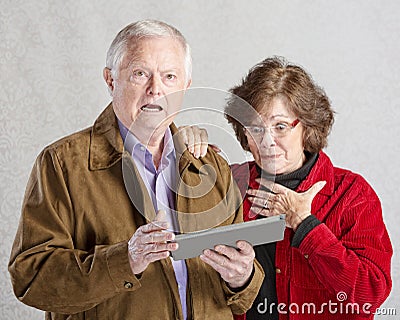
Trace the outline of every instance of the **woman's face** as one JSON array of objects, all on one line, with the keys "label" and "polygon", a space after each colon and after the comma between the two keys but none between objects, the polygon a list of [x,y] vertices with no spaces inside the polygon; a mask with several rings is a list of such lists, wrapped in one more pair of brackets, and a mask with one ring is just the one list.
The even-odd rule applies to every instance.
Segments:
[{"label": "woman's face", "polygon": [[297,121],[296,115],[289,111],[284,102],[281,98],[274,98],[267,110],[260,110],[260,116],[264,123],[261,125],[265,127],[264,133],[256,135],[245,129],[250,150],[257,164],[265,171],[274,175],[290,173],[301,167],[305,161],[303,138],[303,133],[304,129],[301,123]]}]

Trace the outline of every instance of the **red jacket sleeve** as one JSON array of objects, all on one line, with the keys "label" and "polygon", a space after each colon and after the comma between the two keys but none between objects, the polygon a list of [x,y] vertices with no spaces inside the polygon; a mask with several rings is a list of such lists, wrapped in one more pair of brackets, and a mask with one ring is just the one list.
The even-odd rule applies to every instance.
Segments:
[{"label": "red jacket sleeve", "polygon": [[324,284],[326,288],[337,294],[343,291],[347,296],[345,300],[349,303],[368,304],[372,307],[367,311],[372,312],[386,299],[390,292],[392,284],[390,274],[390,263],[393,250],[383,220],[380,202],[374,191],[360,176],[353,185],[357,185],[357,196],[349,197],[341,203],[339,213],[328,217],[326,223],[321,224],[308,233],[300,245],[299,249],[303,255],[308,256],[309,263],[319,281]]}]

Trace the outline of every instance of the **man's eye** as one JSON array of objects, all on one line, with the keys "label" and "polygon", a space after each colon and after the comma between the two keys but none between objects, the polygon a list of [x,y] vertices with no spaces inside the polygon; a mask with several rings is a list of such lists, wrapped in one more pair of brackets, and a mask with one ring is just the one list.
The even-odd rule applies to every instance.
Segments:
[{"label": "man's eye", "polygon": [[137,77],[144,77],[145,75],[145,73],[144,72],[140,70],[137,70],[133,72],[134,76]]},{"label": "man's eye", "polygon": [[173,80],[177,78],[176,77],[174,74],[167,74],[166,78],[169,80]]}]

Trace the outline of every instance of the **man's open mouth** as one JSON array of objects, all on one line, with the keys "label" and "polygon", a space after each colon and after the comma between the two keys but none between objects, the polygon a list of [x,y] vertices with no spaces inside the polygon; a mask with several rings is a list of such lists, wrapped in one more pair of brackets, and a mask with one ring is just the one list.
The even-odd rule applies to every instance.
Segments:
[{"label": "man's open mouth", "polygon": [[143,111],[148,112],[159,112],[163,110],[163,108],[159,105],[152,104],[148,104],[141,107],[142,112]]}]

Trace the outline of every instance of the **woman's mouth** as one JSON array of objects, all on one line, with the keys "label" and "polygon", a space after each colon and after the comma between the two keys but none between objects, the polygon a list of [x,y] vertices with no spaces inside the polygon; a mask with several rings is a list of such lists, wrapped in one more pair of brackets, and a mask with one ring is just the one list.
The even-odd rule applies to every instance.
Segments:
[{"label": "woman's mouth", "polygon": [[272,160],[280,157],[282,155],[280,154],[272,154],[270,155],[264,155],[265,158]]}]

